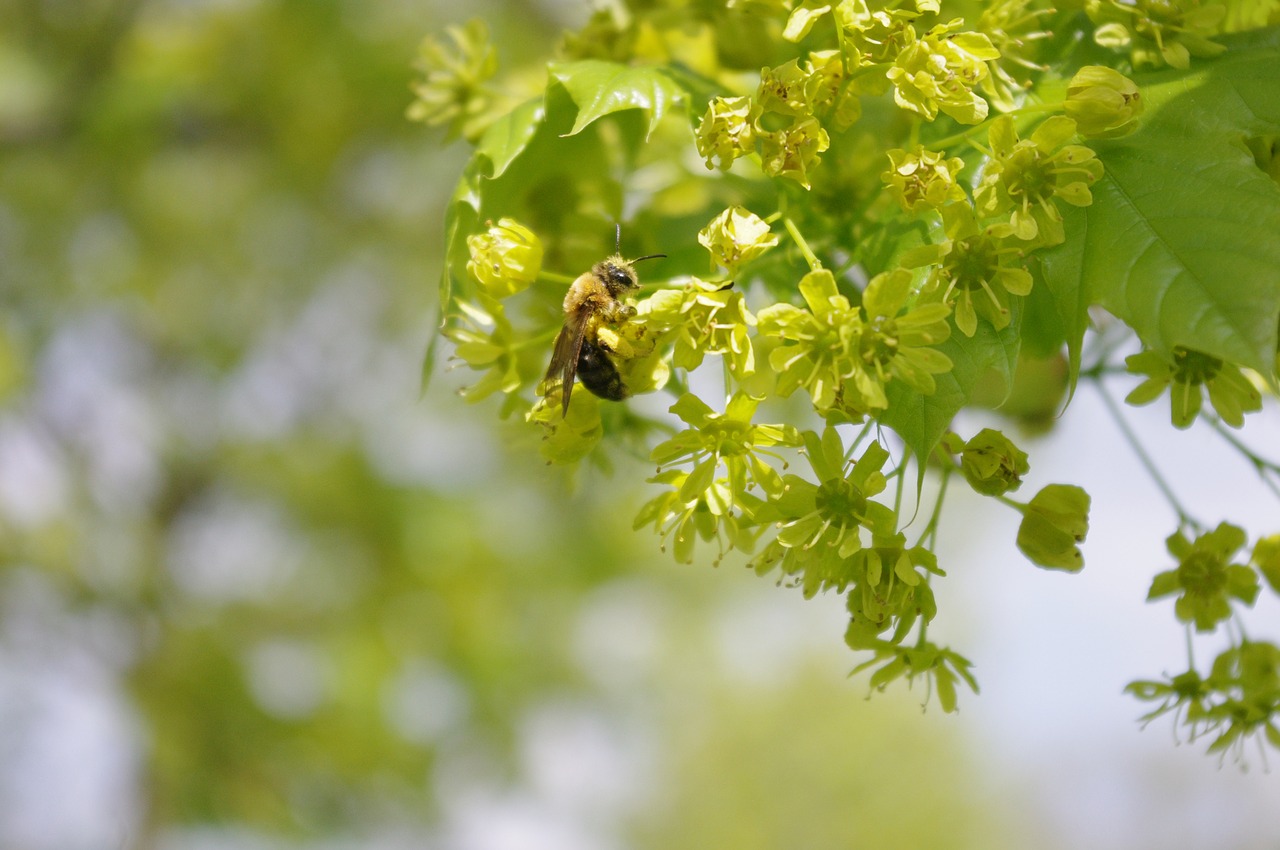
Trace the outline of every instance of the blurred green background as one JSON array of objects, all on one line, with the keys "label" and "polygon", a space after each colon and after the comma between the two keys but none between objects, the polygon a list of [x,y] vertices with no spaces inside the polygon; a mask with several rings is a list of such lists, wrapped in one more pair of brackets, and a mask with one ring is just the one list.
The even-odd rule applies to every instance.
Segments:
[{"label": "blurred green background", "polygon": [[[455,4],[378,0],[0,0],[0,847],[10,850],[117,848],[739,848],[1071,846],[1070,817],[1025,778],[1051,769],[994,751],[981,726],[915,708],[924,695],[897,691],[866,702],[864,682],[847,681],[839,599],[808,603],[737,568],[677,567],[629,525],[642,496],[601,475],[582,475],[574,488],[537,458],[535,434],[497,422],[492,405],[468,410],[452,392],[464,376],[444,372],[420,400],[419,369],[435,307],[443,208],[466,152],[404,119],[417,41],[470,13],[489,19],[505,63],[537,62],[586,8],[567,3]],[[1121,838],[1150,834],[1153,846],[1170,847],[1169,833],[1135,826]]]}]

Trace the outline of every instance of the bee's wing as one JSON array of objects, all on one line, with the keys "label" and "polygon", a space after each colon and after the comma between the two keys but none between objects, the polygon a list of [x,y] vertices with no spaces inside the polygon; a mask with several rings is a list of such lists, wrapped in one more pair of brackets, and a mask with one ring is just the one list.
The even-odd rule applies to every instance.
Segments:
[{"label": "bee's wing", "polygon": [[591,312],[587,310],[579,310],[565,317],[565,322],[556,340],[551,361],[544,380],[549,381],[559,373],[561,382],[562,404],[562,415],[567,415],[573,384],[576,376],[577,366]]}]

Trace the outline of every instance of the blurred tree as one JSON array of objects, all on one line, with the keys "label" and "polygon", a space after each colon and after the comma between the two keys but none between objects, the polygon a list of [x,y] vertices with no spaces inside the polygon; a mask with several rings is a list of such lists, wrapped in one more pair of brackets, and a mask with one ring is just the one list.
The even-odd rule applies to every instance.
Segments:
[{"label": "blurred tree", "polygon": [[[255,846],[253,835],[312,841],[408,834],[407,845],[477,846],[467,836],[489,835],[488,847],[531,845],[492,837],[469,818],[479,810],[495,824],[528,808],[563,813],[538,772],[593,753],[577,732],[639,725],[665,763],[599,823],[572,827],[580,837],[620,842],[627,822],[642,821],[645,846],[695,846],[699,834],[760,816],[780,842],[801,817],[810,847],[847,846],[850,834],[894,834],[897,810],[791,808],[796,798],[761,795],[734,762],[786,762],[833,798],[862,786],[848,778],[867,739],[895,726],[887,714],[862,730],[832,726],[830,746],[790,750],[788,710],[760,716],[728,710],[724,679],[694,677],[680,660],[705,641],[711,576],[642,561],[614,490],[565,494],[524,439],[501,457],[443,393],[417,403],[418,369],[438,273],[442,208],[462,154],[433,148],[405,117],[412,54],[420,34],[439,28],[431,5],[347,0],[265,0],[257,2],[20,2],[0,5],[0,596],[7,599],[0,660],[81,690],[80,667],[59,661],[54,635],[73,634],[74,653],[119,678],[138,719],[136,807],[88,830],[101,845],[195,847],[209,829],[222,847]],[[538,34],[550,39],[552,5],[488,4],[499,42],[517,59]],[[0,844],[19,850],[72,847],[51,807],[32,831],[0,815]],[[842,718],[848,693],[783,683],[778,702]],[[628,749],[608,748],[579,789],[648,762]],[[951,811],[985,805],[965,783],[930,785]],[[17,749],[39,718],[0,724],[0,750]],[[61,601],[52,620],[17,617],[46,592]],[[876,769],[905,785],[920,763],[895,757]],[[656,787],[679,790],[669,809],[634,810]],[[694,744],[679,732],[693,717],[723,732]],[[20,798],[0,791],[0,813],[15,814]],[[705,776],[720,776],[723,793],[703,796]],[[940,745],[895,738],[905,752]],[[64,775],[38,786],[60,793]],[[9,705],[25,698],[0,683]],[[939,748],[930,761],[964,757]],[[6,775],[2,787],[37,778]],[[716,811],[700,833],[704,804]]]}]

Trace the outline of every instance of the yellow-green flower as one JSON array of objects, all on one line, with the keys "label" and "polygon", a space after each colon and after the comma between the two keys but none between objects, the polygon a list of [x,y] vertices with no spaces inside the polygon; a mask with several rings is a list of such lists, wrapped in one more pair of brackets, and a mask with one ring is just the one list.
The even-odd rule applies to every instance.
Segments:
[{"label": "yellow-green flower", "polygon": [[846,643],[853,649],[871,649],[885,644],[878,636],[892,626],[914,621],[918,617],[928,623],[936,614],[936,602],[927,581],[916,569],[920,568],[935,575],[946,574],[938,567],[936,555],[922,546],[907,548],[904,534],[898,533],[890,535],[876,535],[871,546],[864,547],[850,557],[846,571],[852,578],[853,586],[845,602],[851,620],[845,634]]},{"label": "yellow-green flower", "polygon": [[1061,213],[1055,204],[1060,199],[1075,206],[1086,206],[1092,202],[1090,187],[1102,174],[1102,166],[1091,149],[1084,146],[1064,144],[1077,133],[1075,122],[1064,116],[1053,116],[1041,123],[1028,139],[1019,139],[1011,116],[1001,116],[992,123],[989,133],[991,156],[984,169],[982,181],[975,191],[975,205],[984,215],[995,216],[1011,210],[1010,224],[1017,238],[1039,245],[1060,244],[1065,238]]},{"label": "yellow-green flower", "polygon": [[1000,55],[998,59],[987,63],[989,74],[980,87],[991,103],[1000,112],[1012,112],[1020,106],[1032,84],[1030,74],[1046,70],[1039,62],[1043,41],[1053,36],[1044,20],[1056,14],[1054,9],[1039,0],[995,0],[980,5],[982,10],[975,29],[987,35]]},{"label": "yellow-green flower", "polygon": [[749,97],[717,98],[711,101],[696,133],[695,142],[699,153],[704,159],[708,169],[718,167],[722,170],[727,170],[736,158],[754,152],[756,132],[754,122],[759,109]]},{"label": "yellow-green flower", "polygon": [[1248,566],[1230,562],[1247,540],[1243,529],[1224,522],[1212,531],[1201,535],[1193,542],[1179,531],[1167,539],[1168,552],[1180,561],[1177,568],[1160,573],[1154,577],[1147,598],[1153,600],[1178,593],[1174,611],[1179,620],[1194,624],[1198,631],[1210,631],[1220,622],[1231,616],[1230,600],[1235,599],[1252,606],[1260,590],[1257,573]]},{"label": "yellow-green flower", "polygon": [[862,366],[850,379],[858,394],[858,407],[870,411],[886,409],[889,403],[884,388],[892,380],[901,380],[922,394],[932,394],[937,389],[933,375],[950,371],[953,365],[949,357],[931,347],[946,340],[950,334],[950,325],[945,320],[950,310],[942,303],[925,303],[906,309],[911,293],[912,274],[904,268],[876,275],[868,284],[863,293],[861,309],[863,322],[859,345]]},{"label": "yellow-green flower", "polygon": [[896,196],[904,211],[914,213],[929,209],[936,209],[947,203],[965,199],[964,189],[956,181],[956,176],[965,165],[960,157],[945,158],[945,154],[928,150],[918,144],[911,153],[897,148],[887,152],[892,166],[880,176],[892,195]]},{"label": "yellow-green flower", "polygon": [[886,489],[886,478],[881,470],[890,455],[879,443],[872,443],[851,466],[845,459],[841,440],[829,426],[821,437],[809,431],[804,435],[807,454],[818,484],[795,475],[783,476],[783,493],[760,509],[759,517],[778,526],[778,534],[752,563],[761,575],[779,566],[785,576],[798,576],[806,597],[825,589],[843,590],[853,578],[849,559],[863,548],[863,530],[877,536],[893,535],[897,517],[892,509],[871,499]]},{"label": "yellow-green flower", "polygon": [[510,397],[525,381],[527,373],[519,356],[522,346],[517,344],[512,326],[503,313],[499,304],[494,304],[491,312],[464,301],[457,301],[456,305],[462,311],[464,324],[445,329],[442,333],[455,344],[453,358],[465,362],[471,369],[484,372],[483,376],[477,383],[462,389],[459,393],[469,402],[477,402],[498,391]]},{"label": "yellow-green flower", "polygon": [[755,373],[756,365],[749,327],[755,324],[755,319],[747,309],[742,292],[728,284],[707,282],[694,277],[682,289],[665,289],[639,303],[636,325],[653,327],[655,332],[674,337],[673,365],[677,368],[692,370],[698,368],[707,354],[718,354],[725,357],[733,374],[739,377],[748,377]]},{"label": "yellow-green flower", "polygon": [[771,232],[769,224],[742,206],[733,206],[723,211],[698,233],[698,240],[710,253],[716,264],[726,268],[732,277],[742,265],[754,259],[778,243],[778,237]]},{"label": "yellow-green flower", "polygon": [[823,412],[842,402],[845,385],[862,367],[860,340],[863,323],[860,309],[839,293],[832,272],[823,268],[808,273],[800,282],[799,288],[809,310],[781,302],[764,308],[756,316],[761,335],[780,337],[789,343],[773,350],[769,359],[771,367],[778,375],[777,393],[784,398],[801,386],[808,391],[816,408]]},{"label": "yellow-green flower", "polygon": [[861,305],[853,305],[838,290],[832,272],[821,268],[805,276],[798,286],[809,310],[786,304],[773,304],[760,311],[757,321],[761,336],[778,337],[786,343],[770,352],[769,363],[777,375],[776,392],[783,397],[804,386],[819,411],[838,409],[855,418],[889,406],[884,387],[892,380],[901,380],[923,394],[933,393],[936,387],[933,375],[952,369],[950,358],[930,347],[945,340],[950,332],[947,306],[934,302],[909,307],[912,275],[905,268],[876,276],[865,288]]},{"label": "yellow-green flower", "polygon": [[808,101],[806,91],[809,75],[801,69],[797,59],[793,59],[779,67],[762,69],[760,82],[757,89],[756,101],[761,111],[799,117],[811,115],[813,110]]},{"label": "yellow-green flower", "polygon": [[1126,366],[1130,372],[1147,376],[1146,380],[1128,394],[1125,402],[1138,406],[1149,404],[1170,388],[1172,424],[1181,430],[1189,427],[1201,411],[1206,390],[1211,404],[1225,423],[1237,428],[1243,426],[1243,414],[1261,409],[1261,396],[1258,390],[1235,365],[1204,353],[1178,346],[1173,349],[1172,357],[1168,358],[1153,350],[1147,350],[1126,358]]},{"label": "yellow-green flower", "polygon": [[551,464],[572,464],[582,459],[595,448],[603,436],[599,399],[587,392],[572,393],[568,410],[562,413],[559,394],[542,397],[526,415],[526,421],[540,425],[544,430],[544,437],[540,447],[540,454]]},{"label": "yellow-green flower", "polygon": [[[735,508],[747,512],[752,505],[763,503],[749,492],[755,486],[768,495],[781,493],[781,476],[764,458],[773,455],[772,446],[797,446],[801,441],[794,426],[757,424],[751,422],[759,400],[740,393],[734,395],[719,414],[691,393],[686,393],[669,409],[690,427],[654,448],[650,458],[660,466],[660,473],[649,481],[665,485],[669,488],[644,506],[637,517],[634,528],[652,525],[663,538],[663,549],[671,539],[677,562],[690,562],[696,540],[719,540],[721,556],[728,546],[749,552],[764,527],[754,522],[742,523]],[[690,463],[688,470],[661,467]]]},{"label": "yellow-green flower", "polygon": [[467,243],[470,253],[467,269],[480,284],[485,293],[500,300],[523,290],[535,281],[541,269],[543,250],[540,240],[530,229],[510,218],[503,218],[495,225],[491,224],[485,233],[467,237]]},{"label": "yellow-green flower", "polygon": [[954,32],[961,24],[960,19],[931,29],[917,40],[912,29],[904,29],[908,41],[894,60],[894,66],[887,71],[887,79],[895,86],[894,99],[901,108],[913,111],[932,121],[940,110],[963,124],[975,124],[984,120],[988,113],[988,103],[973,90],[988,76],[987,62],[999,58],[999,53],[986,35],[974,32]]},{"label": "yellow-green flower", "polygon": [[966,480],[976,492],[986,495],[1000,495],[1017,490],[1021,484],[1021,477],[1029,471],[1028,456],[999,431],[987,428],[982,430],[965,444],[961,450],[961,470]]},{"label": "yellow-green flower", "polygon": [[688,479],[683,483],[680,496],[684,500],[694,500],[715,481],[718,468],[723,464],[732,496],[744,493],[754,484],[765,492],[776,495],[782,491],[782,478],[761,456],[773,456],[766,449],[778,446],[799,446],[800,438],[795,426],[752,423],[759,400],[738,392],[729,400],[723,413],[716,412],[692,393],[686,393],[669,409],[690,427],[654,448],[649,458],[660,467],[684,463],[692,463]]},{"label": "yellow-green flower", "polygon": [[806,189],[810,189],[809,171],[818,164],[818,155],[829,148],[829,136],[815,117],[806,117],[779,131],[760,134],[762,169],[766,175],[785,177],[794,180]]},{"label": "yellow-green flower", "polygon": [[1088,530],[1088,516],[1091,500],[1087,492],[1074,485],[1050,484],[1041,489],[1022,509],[1023,513],[1016,539],[1016,545],[1023,554],[1036,565],[1044,568],[1077,572],[1084,568],[1084,558],[1079,546],[1086,538]]},{"label": "yellow-green flower", "polygon": [[478,139],[490,122],[487,115],[493,98],[483,84],[497,72],[497,53],[489,39],[488,28],[482,19],[472,19],[462,26],[447,26],[446,32],[452,44],[446,44],[434,37],[424,39],[414,66],[422,76],[412,87],[416,99],[408,109],[408,117],[432,126],[445,125],[448,137],[462,136],[472,141]]},{"label": "yellow-green flower", "polygon": [[980,226],[974,209],[966,203],[945,205],[941,210],[945,232],[948,237],[944,242],[915,249],[903,256],[903,264],[907,267],[933,266],[922,289],[922,297],[936,299],[952,307],[955,324],[967,337],[976,333],[978,315],[984,316],[998,331],[1011,322],[1009,295],[1026,296],[1032,288],[1032,276],[1021,264],[1023,250],[1011,234],[1009,224]]},{"label": "yellow-green flower", "polygon": [[1131,80],[1113,69],[1104,66],[1090,65],[1080,69],[1068,83],[1065,110],[1067,116],[1076,121],[1078,133],[1088,138],[1114,138],[1126,135],[1136,130],[1138,117],[1142,114],[1145,105],[1137,85]]},{"label": "yellow-green flower", "polygon": [[846,84],[847,77],[844,56],[839,50],[810,52],[807,67],[806,96],[814,112],[827,117],[830,125],[838,132],[842,132],[852,126],[861,116],[861,101],[852,87]]},{"label": "yellow-green flower", "polygon": [[725,479],[716,480],[691,498],[682,497],[692,473],[678,469],[667,469],[650,478],[647,482],[663,485],[664,490],[640,509],[633,525],[634,531],[652,525],[661,538],[661,548],[665,553],[670,545],[677,563],[692,563],[695,544],[700,540],[706,542],[717,541],[719,551],[714,563],[718,563],[728,549],[735,548],[744,552],[750,552],[764,528],[741,519],[733,511],[733,497]]},{"label": "yellow-green flower", "polygon": [[[891,63],[906,45],[915,41],[915,33],[911,23],[920,16],[917,12],[905,9],[871,10],[865,0],[844,0],[835,7],[836,17],[845,36],[847,45],[852,48],[855,67]],[[863,80],[875,80],[875,76],[860,77],[858,82],[867,85]]]},{"label": "yellow-green flower", "polygon": [[1090,19],[1099,24],[1094,34],[1095,41],[1101,46],[1127,50],[1134,65],[1169,66],[1183,70],[1189,69],[1190,57],[1207,58],[1221,54],[1227,48],[1209,39],[1221,31],[1221,25],[1227,14],[1227,7],[1219,2],[1193,0],[1086,0],[1085,9]]},{"label": "yellow-green flower", "polygon": [[598,342],[605,348],[614,353],[612,359],[629,397],[654,392],[665,386],[670,376],[670,366],[657,344],[658,340],[655,330],[640,322],[629,321],[613,326],[603,325],[597,329]]}]

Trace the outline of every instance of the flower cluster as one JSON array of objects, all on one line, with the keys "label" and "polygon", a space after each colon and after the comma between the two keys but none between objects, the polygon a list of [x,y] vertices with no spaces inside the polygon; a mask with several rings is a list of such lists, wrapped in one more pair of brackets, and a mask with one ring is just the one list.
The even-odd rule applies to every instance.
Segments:
[{"label": "flower cluster", "polygon": [[1224,4],[1210,0],[1138,0],[1134,2],[1119,0],[1086,0],[1085,9],[1091,20],[1098,25],[1093,36],[1100,46],[1129,51],[1134,66],[1169,66],[1185,70],[1190,66],[1190,57],[1209,58],[1220,54],[1227,48],[1210,39],[1220,31],[1228,10]]},{"label": "flower cluster", "polygon": [[[906,213],[935,209],[941,217],[944,240],[905,252],[900,262],[907,268],[929,268],[922,293],[953,308],[956,327],[967,336],[974,336],[980,316],[1000,331],[1012,321],[1012,298],[1029,295],[1033,279],[1024,266],[1025,256],[1036,249],[1061,243],[1066,238],[1058,201],[1081,207],[1092,203],[1091,185],[1100,178],[1103,168],[1090,148],[1066,143],[1078,133],[1074,119],[1058,115],[1046,119],[1026,139],[1020,139],[1012,117],[1004,115],[992,120],[988,135],[990,151],[971,203],[955,178],[965,166],[959,157],[948,158],[919,146],[911,153],[901,150],[888,151],[891,167],[881,178]],[[1118,133],[1131,126],[1133,109],[1124,117],[1098,107],[1092,123]],[[1096,89],[1097,85],[1084,82],[1081,91]]]},{"label": "flower cluster", "polygon": [[726,171],[737,158],[759,150],[762,171],[769,176],[788,178],[806,188],[810,187],[809,175],[830,143],[830,137],[819,117],[832,112],[840,117],[839,122],[846,127],[857,118],[857,107],[849,102],[842,85],[843,71],[837,58],[828,53],[812,56],[803,67],[794,59],[781,66],[763,69],[755,97],[716,97],[710,103],[696,134],[697,146],[709,169],[715,165]]},{"label": "flower cluster", "polygon": [[760,333],[785,342],[770,354],[770,364],[778,375],[777,393],[785,397],[801,386],[807,390],[815,407],[821,411],[838,409],[855,418],[886,408],[885,385],[892,379],[902,380],[923,393],[932,393],[935,385],[932,375],[951,369],[951,360],[932,347],[948,337],[947,308],[938,303],[910,306],[911,274],[903,269],[879,275],[868,283],[860,305],[854,305],[838,289],[833,273],[821,268],[806,275],[798,286],[808,310],[786,303],[770,305],[756,315]]},{"label": "flower cluster", "polygon": [[921,4],[921,10],[872,10],[861,0],[849,0],[836,4],[799,4],[790,12],[783,36],[794,43],[806,38],[819,20],[832,13],[838,32],[838,48],[810,51],[805,57],[762,69],[755,96],[713,97],[696,133],[697,148],[708,166],[728,170],[736,159],[758,152],[763,173],[792,180],[807,189],[811,187],[811,175],[835,135],[845,134],[862,116],[861,96],[892,87],[897,106],[933,121],[940,111],[962,123],[975,124],[986,118],[989,104],[975,90],[988,76],[988,64],[1001,58],[987,34],[962,30],[961,19],[938,25],[919,35],[915,24],[930,3]]},{"label": "flower cluster", "polygon": [[[1170,711],[1189,730],[1192,738],[1207,734],[1216,735],[1208,750],[1216,753],[1240,747],[1248,736],[1260,731],[1273,746],[1280,747],[1280,648],[1273,643],[1231,636],[1231,645],[1216,657],[1207,676],[1202,676],[1194,667],[1181,674],[1161,680],[1132,681],[1125,689],[1141,700],[1160,703],[1142,719],[1148,722]],[[1226,522],[1190,541],[1180,530],[1167,540],[1168,550],[1178,561],[1178,567],[1157,574],[1148,593],[1149,601],[1175,595],[1175,616],[1202,632],[1212,631],[1235,615],[1233,602],[1252,607],[1261,589],[1260,574],[1273,591],[1280,595],[1280,534],[1258,539],[1247,564],[1238,562],[1247,539],[1243,530]]]},{"label": "flower cluster", "polygon": [[1280,748],[1280,724],[1275,720],[1280,714],[1280,646],[1264,641],[1245,640],[1219,654],[1212,665],[1208,676],[1201,676],[1195,669],[1161,680],[1143,680],[1130,683],[1125,690],[1143,701],[1160,703],[1157,707],[1142,717],[1146,723],[1170,712],[1189,729],[1191,740],[1211,733],[1215,736],[1209,747],[1209,753],[1224,753],[1234,748],[1238,753],[1248,737],[1260,730],[1271,745]]},{"label": "flower cluster", "polygon": [[489,112],[493,98],[484,85],[497,72],[497,54],[489,39],[487,26],[481,19],[473,19],[462,26],[446,27],[451,46],[433,37],[426,38],[420,47],[415,67],[422,76],[412,87],[416,98],[407,111],[409,117],[433,126],[444,125],[450,137],[461,135],[470,140],[477,139],[490,122]]},{"label": "flower cluster", "polygon": [[987,62],[998,59],[1000,55],[987,36],[983,33],[958,31],[963,21],[956,20],[949,23],[933,27],[923,37],[917,37],[914,28],[902,29],[906,41],[887,73],[887,79],[893,84],[895,101],[901,108],[916,112],[932,121],[940,110],[962,124],[977,124],[987,117],[989,105],[974,89],[988,76]]},{"label": "flower cluster", "polygon": [[[655,493],[636,516],[681,563],[739,552],[757,570],[805,592],[845,594],[848,646],[873,655],[872,687],[923,677],[950,711],[958,682],[975,686],[966,658],[930,642],[939,519],[948,481],[958,480],[1021,514],[1015,546],[1039,568],[1082,570],[1090,498],[1080,487],[1050,483],[1024,503],[1014,498],[1031,468],[1026,453],[997,430],[984,429],[965,440],[946,430],[965,405],[986,405],[1003,378],[1015,398],[1034,382],[1023,354],[1070,353],[1053,365],[1056,389],[1087,373],[1078,367],[1091,303],[1117,304],[1098,276],[1071,266],[1080,247],[1069,230],[1087,204],[1110,205],[1088,223],[1115,218],[1116,192],[1099,190],[1102,161],[1081,141],[1135,135],[1121,145],[1096,145],[1104,158],[1145,149],[1161,122],[1137,134],[1145,102],[1135,83],[1113,68],[1066,65],[1059,53],[1072,43],[1046,0],[994,0],[966,23],[937,0],[884,4],[861,0],[738,0],[706,7],[633,3],[595,14],[579,35],[567,39],[547,92],[485,135],[451,208],[448,283],[457,282],[465,245],[467,285],[447,289],[443,325],[459,359],[481,375],[466,397],[506,396],[503,414],[520,413],[543,430],[542,454],[553,463],[606,462],[603,435],[655,463]],[[1169,538],[1178,566],[1156,576],[1150,598],[1175,597],[1177,616],[1201,630],[1214,628],[1268,583],[1280,589],[1280,536],[1263,540],[1245,563],[1243,532],[1225,524],[1207,535]],[[1213,54],[1220,13],[1214,0],[1084,0],[1100,44],[1125,45],[1137,63],[1185,66],[1189,56]],[[1233,427],[1259,407],[1268,382],[1206,352],[1176,348],[1135,354],[1127,365],[1144,379],[1127,400],[1145,404],[1170,389],[1174,424],[1186,428],[1208,402]],[[1272,653],[1245,641],[1203,678],[1194,671],[1150,689],[1231,728],[1261,729],[1247,713],[1280,714],[1264,693],[1276,667]],[[483,123],[492,56],[477,26],[451,32],[452,50],[431,43],[417,114],[472,138]],[[667,279],[637,278],[618,231],[616,254],[593,265],[589,228],[621,212],[663,258]],[[1192,328],[1184,340],[1212,351],[1251,351],[1250,367],[1271,358],[1274,339],[1258,334],[1237,347]],[[693,139],[706,176],[667,106],[706,107]],[[927,505],[925,482],[939,481],[935,508],[914,530],[902,504]],[[1275,172],[1271,137],[1244,141],[1262,171]],[[576,369],[580,390],[530,401]],[[511,212],[539,225],[548,247],[515,218],[486,219]],[[669,406],[631,397],[664,389],[675,399]],[[1249,455],[1263,475],[1279,467]]]}]

